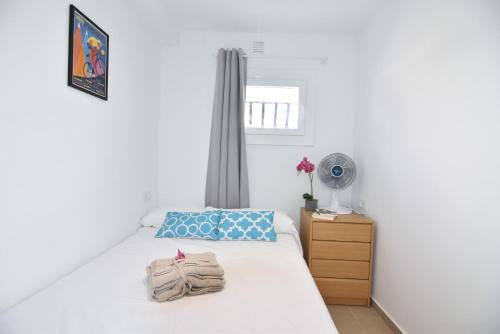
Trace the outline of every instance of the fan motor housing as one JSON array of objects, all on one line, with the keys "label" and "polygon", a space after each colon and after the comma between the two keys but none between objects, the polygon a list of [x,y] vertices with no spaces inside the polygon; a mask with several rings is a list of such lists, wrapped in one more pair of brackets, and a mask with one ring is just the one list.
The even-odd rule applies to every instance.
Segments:
[{"label": "fan motor housing", "polygon": [[342,177],[344,173],[344,168],[342,166],[338,165],[333,165],[331,169],[331,173],[332,177],[337,178]]}]

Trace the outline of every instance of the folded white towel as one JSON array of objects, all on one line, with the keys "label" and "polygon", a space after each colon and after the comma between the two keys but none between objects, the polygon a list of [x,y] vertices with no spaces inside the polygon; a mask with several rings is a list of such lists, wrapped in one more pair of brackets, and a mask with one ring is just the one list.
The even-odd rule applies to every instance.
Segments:
[{"label": "folded white towel", "polygon": [[186,254],[184,259],[178,261],[174,258],[158,259],[153,261],[146,269],[152,298],[158,301],[171,301],[180,298],[185,295],[197,295],[205,293],[214,292],[222,290],[225,284],[224,277],[224,270],[217,262],[213,253],[207,252],[208,253],[190,254]]}]

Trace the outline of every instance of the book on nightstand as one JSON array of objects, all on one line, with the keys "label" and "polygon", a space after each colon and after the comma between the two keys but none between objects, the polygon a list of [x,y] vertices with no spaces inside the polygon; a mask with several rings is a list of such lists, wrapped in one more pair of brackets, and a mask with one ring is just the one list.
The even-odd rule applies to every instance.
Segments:
[{"label": "book on nightstand", "polygon": [[314,213],[312,215],[313,218],[318,219],[325,220],[329,220],[334,221],[337,216],[336,212],[326,209],[316,209]]}]

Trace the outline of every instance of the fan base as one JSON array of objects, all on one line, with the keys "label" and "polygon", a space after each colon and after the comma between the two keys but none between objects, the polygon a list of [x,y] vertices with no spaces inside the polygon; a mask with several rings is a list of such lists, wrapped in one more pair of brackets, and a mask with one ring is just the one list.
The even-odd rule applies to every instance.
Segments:
[{"label": "fan base", "polygon": [[348,207],[338,206],[340,207],[331,207],[328,209],[336,212],[336,213],[341,215],[346,214],[352,214],[352,209]]},{"label": "fan base", "polygon": [[340,204],[339,193],[338,189],[332,191],[332,195],[331,202],[329,210],[336,212],[338,214],[351,214],[353,210],[349,207],[345,207]]}]

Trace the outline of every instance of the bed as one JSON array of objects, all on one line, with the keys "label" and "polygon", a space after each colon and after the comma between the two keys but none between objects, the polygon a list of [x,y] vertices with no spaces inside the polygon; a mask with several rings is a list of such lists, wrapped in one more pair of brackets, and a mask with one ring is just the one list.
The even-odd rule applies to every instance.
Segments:
[{"label": "bed", "polygon": [[[0,315],[0,333],[218,333],[338,333],[303,259],[299,241],[295,228],[277,231],[277,242],[247,241],[221,241],[154,238],[156,227],[140,227],[136,233],[89,263],[23,302]],[[154,258],[174,256],[178,248],[190,253],[210,251],[214,252],[225,271],[226,286],[221,292],[184,298],[171,302],[158,303],[149,299],[145,268]]]}]

